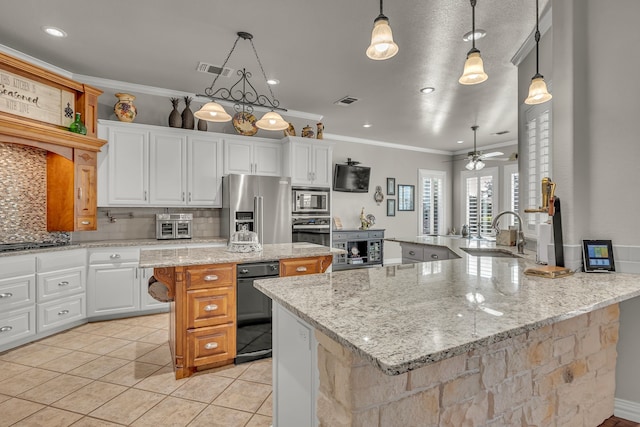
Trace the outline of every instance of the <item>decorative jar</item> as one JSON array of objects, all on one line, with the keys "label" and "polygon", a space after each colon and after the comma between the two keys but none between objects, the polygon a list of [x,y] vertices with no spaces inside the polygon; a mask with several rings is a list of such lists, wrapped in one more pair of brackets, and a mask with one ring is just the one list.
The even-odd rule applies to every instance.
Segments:
[{"label": "decorative jar", "polygon": [[114,95],[118,98],[118,102],[114,105],[114,111],[119,120],[125,122],[133,122],[137,114],[137,110],[133,103],[135,96],[130,94],[124,93],[117,93]]},{"label": "decorative jar", "polygon": [[76,113],[75,118],[75,120],[70,124],[69,129],[70,132],[86,135],[87,133],[87,129],[86,127],[81,120],[81,113]]}]

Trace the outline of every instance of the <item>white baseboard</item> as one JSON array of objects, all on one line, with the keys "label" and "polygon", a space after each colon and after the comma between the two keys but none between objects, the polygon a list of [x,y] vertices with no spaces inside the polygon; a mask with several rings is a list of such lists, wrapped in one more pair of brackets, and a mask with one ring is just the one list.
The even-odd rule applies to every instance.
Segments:
[{"label": "white baseboard", "polygon": [[630,401],[616,398],[614,400],[614,416],[635,422],[640,422],[640,403]]}]

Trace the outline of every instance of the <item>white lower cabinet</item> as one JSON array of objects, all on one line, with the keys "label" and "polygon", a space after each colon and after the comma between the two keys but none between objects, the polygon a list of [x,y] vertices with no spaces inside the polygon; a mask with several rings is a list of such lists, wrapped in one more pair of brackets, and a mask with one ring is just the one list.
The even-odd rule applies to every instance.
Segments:
[{"label": "white lower cabinet", "polygon": [[18,342],[19,345],[23,340],[36,335],[36,315],[35,304],[29,307],[0,313],[0,352],[7,348],[3,346]]},{"label": "white lower cabinet", "polygon": [[35,255],[20,255],[0,258],[0,352],[17,345],[23,344],[32,338],[36,333],[36,263]]},{"label": "white lower cabinet", "polygon": [[37,320],[37,332],[52,330],[73,322],[82,320],[86,318],[86,313],[85,308],[86,304],[85,299],[85,292],[38,305]]},{"label": "white lower cabinet", "polygon": [[318,392],[319,376],[317,365],[317,341],[314,334],[314,328],[290,312],[279,304],[274,301],[273,306],[273,377],[274,381],[273,418],[273,426],[283,427],[317,426],[316,405]]}]

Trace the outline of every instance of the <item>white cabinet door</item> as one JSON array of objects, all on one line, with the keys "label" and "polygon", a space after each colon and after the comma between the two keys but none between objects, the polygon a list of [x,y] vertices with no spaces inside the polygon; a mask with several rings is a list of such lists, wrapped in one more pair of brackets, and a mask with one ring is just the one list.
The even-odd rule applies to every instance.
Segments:
[{"label": "white cabinet door", "polygon": [[308,185],[312,184],[312,145],[308,143],[295,143],[290,146],[291,152],[291,175],[292,185]]},{"label": "white cabinet door", "polygon": [[290,137],[285,145],[285,158],[287,162],[285,166],[285,174],[291,174],[292,185],[304,186],[325,187],[330,188],[332,181],[332,153],[333,147],[331,143],[316,140],[312,140],[313,142],[294,140]]},{"label": "white cabinet door", "polygon": [[251,142],[247,142],[236,140],[225,140],[224,145],[224,174],[253,174],[253,145]]},{"label": "white cabinet door", "polygon": [[331,188],[332,183],[332,146],[324,145],[314,145],[312,153],[312,182],[314,186]]},{"label": "white cabinet door", "polygon": [[142,311],[153,309],[168,309],[170,304],[158,301],[149,295],[148,290],[148,282],[153,274],[153,268],[139,268],[139,275],[141,280],[140,285],[140,299],[141,307],[140,307]]},{"label": "white cabinet door", "polygon": [[188,173],[187,185],[188,189],[187,204],[191,206],[199,206],[222,207],[221,189],[222,181],[222,144],[220,140],[209,137],[192,137],[190,136],[187,143]]},{"label": "white cabinet door", "polygon": [[185,205],[187,196],[186,187],[186,135],[178,135],[154,130],[150,133],[149,150],[150,159],[149,166],[150,177],[149,182],[149,194],[150,204],[160,206]]},{"label": "white cabinet door", "polygon": [[254,174],[258,175],[277,176],[281,176],[282,167],[281,166],[282,161],[281,146],[277,144],[256,142],[254,146]]},{"label": "white cabinet door", "polygon": [[224,174],[245,174],[275,176],[281,176],[282,172],[282,155],[280,143],[274,143],[258,141],[244,141],[233,139],[227,139],[224,143]]},{"label": "white cabinet door", "polygon": [[147,130],[137,129],[123,129],[114,127],[109,129],[108,156],[108,204],[113,205],[148,205],[148,169],[149,165],[148,148],[149,134]]},{"label": "white cabinet door", "polygon": [[89,267],[89,274],[87,292],[87,315],[90,317],[137,311],[140,304],[139,300],[140,296],[139,275],[137,263],[124,263],[115,265],[113,264],[93,265]]}]

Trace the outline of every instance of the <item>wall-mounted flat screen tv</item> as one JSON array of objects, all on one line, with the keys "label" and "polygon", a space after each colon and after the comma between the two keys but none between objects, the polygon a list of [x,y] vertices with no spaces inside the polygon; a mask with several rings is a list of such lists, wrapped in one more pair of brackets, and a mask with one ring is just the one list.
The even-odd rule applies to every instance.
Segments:
[{"label": "wall-mounted flat screen tv", "polygon": [[352,165],[336,164],[335,167],[333,181],[333,190],[343,192],[368,192],[370,176],[370,167],[358,166]]}]

